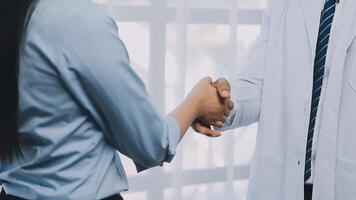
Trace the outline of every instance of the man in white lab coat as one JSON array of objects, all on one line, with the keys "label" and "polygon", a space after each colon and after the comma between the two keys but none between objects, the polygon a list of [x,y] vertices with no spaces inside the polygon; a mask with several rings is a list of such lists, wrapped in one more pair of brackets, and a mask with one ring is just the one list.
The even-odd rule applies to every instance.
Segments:
[{"label": "man in white lab coat", "polygon": [[[242,67],[238,77],[231,82],[232,88],[232,97],[236,96],[236,108],[222,130],[246,126],[258,121],[259,125],[256,147],[251,170],[248,194],[248,200],[301,200],[305,199],[322,200],[356,200],[356,194],[356,36],[356,0],[283,0],[272,0],[264,15],[261,34]],[[216,83],[217,87],[226,88],[228,82],[221,80]],[[195,129],[202,132],[207,130],[196,124]]]}]

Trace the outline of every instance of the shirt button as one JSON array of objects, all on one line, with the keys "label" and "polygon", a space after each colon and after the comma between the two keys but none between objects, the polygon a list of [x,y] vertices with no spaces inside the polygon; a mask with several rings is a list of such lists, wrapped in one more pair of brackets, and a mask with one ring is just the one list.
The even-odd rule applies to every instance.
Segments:
[{"label": "shirt button", "polygon": [[302,161],[298,160],[298,166],[302,163],[300,162]]}]

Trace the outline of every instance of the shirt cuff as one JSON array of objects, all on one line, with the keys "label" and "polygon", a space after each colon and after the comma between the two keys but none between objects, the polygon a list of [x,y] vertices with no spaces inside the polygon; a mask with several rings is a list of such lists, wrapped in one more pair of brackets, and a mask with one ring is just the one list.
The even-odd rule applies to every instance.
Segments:
[{"label": "shirt cuff", "polygon": [[238,117],[238,113],[241,113],[238,110],[238,104],[236,103],[235,102],[235,107],[237,107],[237,108],[234,108],[230,113],[229,117],[227,117],[226,122],[225,122],[223,127],[219,128],[214,126],[214,130],[221,132],[231,129],[236,128],[234,127],[235,125]]},{"label": "shirt cuff", "polygon": [[231,129],[247,126],[254,122],[258,120],[260,105],[260,95],[257,89],[249,87],[239,87],[237,88],[233,88],[233,91],[231,95],[231,99],[235,104],[235,108],[232,110],[223,127],[221,128],[214,127],[215,130],[220,131],[225,131]]},{"label": "shirt cuff", "polygon": [[[162,139],[162,146],[166,147],[167,151],[167,154],[165,158],[162,162],[157,164],[156,166],[162,166],[164,162],[168,163],[172,161],[176,153],[176,149],[178,144],[180,140],[180,127],[178,123],[173,117],[169,116],[165,116],[163,119],[165,125],[165,129],[164,132],[166,133]],[[136,168],[138,172],[142,172],[150,167],[143,166],[138,163],[135,162]]]},{"label": "shirt cuff", "polygon": [[167,130],[168,128],[167,132],[168,150],[167,156],[164,162],[171,162],[174,157],[176,153],[177,146],[180,140],[180,127],[177,121],[173,117],[169,116],[165,116],[164,120],[166,124]]}]

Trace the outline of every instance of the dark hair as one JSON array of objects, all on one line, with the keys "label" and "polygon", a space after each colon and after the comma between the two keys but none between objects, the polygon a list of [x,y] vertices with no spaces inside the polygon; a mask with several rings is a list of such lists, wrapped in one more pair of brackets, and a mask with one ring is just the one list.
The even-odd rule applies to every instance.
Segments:
[{"label": "dark hair", "polygon": [[18,104],[19,100],[18,85],[18,80],[19,62],[21,51],[21,45],[24,38],[29,19],[38,0],[0,0],[0,69],[1,70],[0,75],[0,162],[11,162],[14,155],[21,155],[21,152],[18,139]]}]

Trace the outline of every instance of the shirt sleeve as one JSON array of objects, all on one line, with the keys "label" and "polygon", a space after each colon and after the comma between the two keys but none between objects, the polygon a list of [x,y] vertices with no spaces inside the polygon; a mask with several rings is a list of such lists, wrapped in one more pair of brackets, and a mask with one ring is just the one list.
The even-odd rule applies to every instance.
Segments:
[{"label": "shirt sleeve", "polygon": [[154,107],[147,92],[144,84],[131,67],[129,61],[129,57],[125,46],[118,36],[118,31],[115,22],[101,9],[89,7],[80,13],[72,23],[66,27],[67,31],[65,34],[63,49],[64,47],[63,55],[64,65],[59,71],[66,86],[81,105],[91,116],[105,135],[108,142],[125,155],[131,158],[136,164],[138,171],[163,164],[163,162],[170,162],[175,154],[176,147],[179,141],[180,135],[179,127],[177,121],[173,118],[161,115]]},{"label": "shirt sleeve", "polygon": [[271,5],[269,5],[264,14],[262,23],[260,36],[257,39],[244,60],[241,64],[239,72],[236,78],[230,81],[232,88],[232,98],[235,103],[235,109],[232,111],[223,128],[216,130],[224,131],[230,129],[247,126],[259,121],[263,84],[264,74],[269,34],[270,26]]}]

